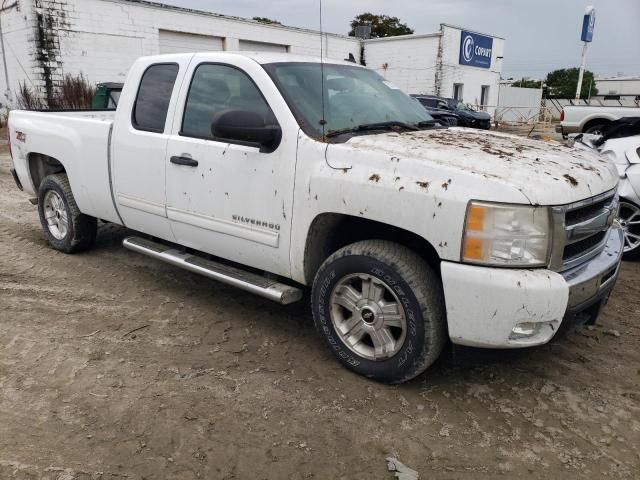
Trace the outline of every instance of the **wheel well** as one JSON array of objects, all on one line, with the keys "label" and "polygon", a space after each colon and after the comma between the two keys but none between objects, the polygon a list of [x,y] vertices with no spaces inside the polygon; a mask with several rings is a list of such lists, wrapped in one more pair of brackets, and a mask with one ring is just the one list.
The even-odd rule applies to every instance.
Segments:
[{"label": "wheel well", "polygon": [[598,125],[603,125],[607,124],[611,122],[611,120],[604,118],[597,118],[595,119],[590,120],[582,127],[582,132],[586,132],[587,130],[593,126]]},{"label": "wheel well", "polygon": [[59,173],[66,173],[64,166],[56,159],[48,155],[37,153],[31,153],[28,157],[29,170],[32,182],[35,188],[36,194],[43,179],[49,175]]},{"label": "wheel well", "polygon": [[333,213],[324,213],[315,218],[309,230],[305,247],[304,259],[305,281],[310,285],[313,281],[314,276],[324,260],[342,247],[358,241],[374,239],[380,239],[392,241],[405,246],[416,252],[439,273],[440,269],[440,259],[434,247],[425,239],[409,231],[383,223],[353,216]]}]

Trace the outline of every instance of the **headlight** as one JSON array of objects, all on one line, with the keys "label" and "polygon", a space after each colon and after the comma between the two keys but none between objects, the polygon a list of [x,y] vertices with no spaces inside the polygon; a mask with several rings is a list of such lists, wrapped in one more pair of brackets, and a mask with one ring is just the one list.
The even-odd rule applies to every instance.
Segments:
[{"label": "headlight", "polygon": [[543,266],[547,264],[551,242],[550,213],[549,209],[545,207],[539,207],[503,204],[495,204],[480,202],[470,202],[467,209],[461,256],[461,260],[465,262],[498,266],[513,266],[528,267]]}]

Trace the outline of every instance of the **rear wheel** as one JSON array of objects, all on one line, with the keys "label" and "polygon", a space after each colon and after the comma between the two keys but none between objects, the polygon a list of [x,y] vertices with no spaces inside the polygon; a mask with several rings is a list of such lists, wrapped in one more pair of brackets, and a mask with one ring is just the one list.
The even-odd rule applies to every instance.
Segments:
[{"label": "rear wheel", "polygon": [[407,248],[389,241],[374,240],[355,243],[340,250],[328,258],[317,273],[312,290],[312,306],[315,325],[339,361],[349,369],[373,379],[390,383],[400,383],[411,379],[423,372],[438,358],[445,344],[447,336],[443,295],[440,279],[424,260]]},{"label": "rear wheel", "polygon": [[624,232],[624,239],[623,258],[626,260],[632,260],[640,258],[640,206],[625,200],[621,200],[619,208],[619,220]]},{"label": "rear wheel", "polygon": [[589,127],[584,130],[584,133],[596,135],[602,135],[603,129],[606,124],[604,123],[600,123],[598,124],[590,125]]},{"label": "rear wheel", "polygon": [[68,253],[84,250],[92,246],[95,240],[97,231],[97,219],[81,213],[75,201],[66,174],[56,174],[45,177],[39,188],[38,203],[38,208],[41,224],[48,241],[53,248]]}]

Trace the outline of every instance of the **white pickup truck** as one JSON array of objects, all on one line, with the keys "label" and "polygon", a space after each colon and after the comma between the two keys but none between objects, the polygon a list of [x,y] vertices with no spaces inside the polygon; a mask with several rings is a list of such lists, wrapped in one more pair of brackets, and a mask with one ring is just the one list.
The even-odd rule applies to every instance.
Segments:
[{"label": "white pickup truck", "polygon": [[310,287],[315,325],[335,356],[347,367],[370,378],[395,384],[417,376],[436,360],[447,340],[469,346],[511,348],[545,344],[566,323],[595,320],[616,282],[622,249],[622,232],[615,220],[618,177],[614,164],[591,153],[503,134],[437,126],[421,105],[371,70],[346,62],[319,63],[318,59],[281,54],[201,53],[140,58],[129,72],[116,112],[67,113],[11,111],[9,133],[16,183],[36,200],[44,233],[52,247],[68,253],[91,247],[99,220],[126,226],[141,234],[124,239],[124,247],[286,304],[300,299],[305,285]]},{"label": "white pickup truck", "polygon": [[620,107],[578,105],[574,106],[568,105],[563,108],[560,118],[561,122],[556,128],[557,132],[562,134],[565,137],[573,133],[587,133],[596,135],[600,135],[604,126],[615,120],[626,117],[640,117],[640,108],[618,106]]}]

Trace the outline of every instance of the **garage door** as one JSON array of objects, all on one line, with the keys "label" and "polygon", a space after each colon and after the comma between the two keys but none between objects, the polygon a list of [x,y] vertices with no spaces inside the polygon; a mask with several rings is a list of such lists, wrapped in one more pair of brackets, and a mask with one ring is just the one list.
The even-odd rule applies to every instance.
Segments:
[{"label": "garage door", "polygon": [[178,53],[187,53],[207,51],[223,51],[223,38],[219,37],[186,33],[163,30],[159,30],[159,44],[161,54]]},{"label": "garage door", "polygon": [[288,47],[285,45],[262,42],[253,41],[245,40],[240,40],[239,44],[240,50],[244,51],[265,52],[280,52],[285,53],[288,51]]}]

